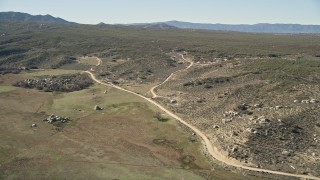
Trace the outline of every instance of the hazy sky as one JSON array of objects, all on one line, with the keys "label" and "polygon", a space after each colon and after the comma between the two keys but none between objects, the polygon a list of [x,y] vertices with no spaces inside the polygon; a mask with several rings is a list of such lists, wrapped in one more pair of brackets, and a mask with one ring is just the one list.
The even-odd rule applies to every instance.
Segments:
[{"label": "hazy sky", "polygon": [[80,23],[95,24],[100,22],[111,23],[127,23],[150,22],[155,22],[173,20],[208,23],[243,24],[266,23],[288,23],[311,24],[316,24],[320,25],[320,0],[91,0],[87,1],[83,0],[0,0],[0,11],[14,11],[30,13],[34,15],[41,14],[43,15],[48,14],[68,20]]}]

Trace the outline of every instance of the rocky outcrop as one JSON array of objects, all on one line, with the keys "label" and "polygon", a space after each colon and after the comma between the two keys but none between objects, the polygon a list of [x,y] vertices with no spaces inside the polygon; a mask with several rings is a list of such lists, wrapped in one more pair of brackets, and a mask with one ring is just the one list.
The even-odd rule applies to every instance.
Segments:
[{"label": "rocky outcrop", "polygon": [[62,116],[57,116],[53,114],[47,117],[47,118],[42,121],[44,121],[49,122],[47,123],[52,124],[58,122],[62,123],[66,123],[70,121],[70,119]]},{"label": "rocky outcrop", "polygon": [[93,84],[92,80],[86,75],[82,74],[74,74],[72,75],[67,75],[55,76],[45,77],[37,79],[26,79],[22,81],[17,82],[13,85],[15,86],[27,88],[36,88],[40,90],[43,90],[47,92],[57,91],[64,92],[69,92],[81,90]]}]

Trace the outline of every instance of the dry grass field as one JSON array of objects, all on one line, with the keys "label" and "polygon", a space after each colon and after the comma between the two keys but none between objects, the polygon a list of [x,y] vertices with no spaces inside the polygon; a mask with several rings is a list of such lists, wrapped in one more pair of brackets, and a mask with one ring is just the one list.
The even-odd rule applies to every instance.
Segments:
[{"label": "dry grass field", "polygon": [[[201,142],[173,120],[162,122],[158,121],[153,117],[157,108],[132,95],[101,85],[96,85],[84,90],[67,93],[60,93],[44,92],[33,89],[25,89],[11,86],[12,81],[32,77],[41,76],[47,73],[56,75],[70,73],[65,70],[39,71],[15,75],[9,74],[0,77],[1,83],[0,90],[0,113],[1,117],[0,126],[0,138],[1,142],[0,149],[0,179],[107,179],[197,179],[214,178],[223,179],[227,178],[240,179],[254,178],[254,176],[244,175],[225,170],[218,166],[212,171],[212,166],[203,153]],[[50,114],[70,117],[71,121],[64,127],[55,126],[42,121]],[[95,105],[103,107],[102,111],[92,110]],[[37,124],[33,129],[30,124]]]}]

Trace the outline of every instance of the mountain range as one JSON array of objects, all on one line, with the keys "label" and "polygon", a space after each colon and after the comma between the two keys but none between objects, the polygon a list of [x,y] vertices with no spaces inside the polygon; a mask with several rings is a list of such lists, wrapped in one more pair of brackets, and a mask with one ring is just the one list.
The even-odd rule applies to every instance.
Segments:
[{"label": "mountain range", "polygon": [[[196,23],[176,21],[169,21],[165,22],[149,23],[129,24],[125,24],[131,26],[136,26],[144,28],[169,29],[188,29],[209,30],[232,31],[244,32],[261,33],[320,33],[320,25],[312,25],[290,24],[275,24],[261,23],[252,25],[244,24],[233,25],[227,24],[216,24]],[[0,20],[11,21],[37,22],[44,23],[74,24],[74,22],[67,21],[61,18],[54,17],[50,15],[31,15],[26,13],[16,12],[0,12]],[[98,24],[101,26],[102,23]]]},{"label": "mountain range", "polygon": [[19,21],[30,22],[49,23],[69,24],[71,24],[74,22],[70,22],[65,20],[61,18],[54,17],[50,15],[31,15],[26,13],[16,12],[0,12],[0,22],[1,20],[10,21]]},{"label": "mountain range", "polygon": [[164,23],[178,28],[189,29],[194,29],[213,30],[234,31],[244,32],[265,33],[320,33],[320,25],[312,25],[290,24],[275,24],[261,23],[252,25],[242,24],[238,25],[220,24],[213,24],[193,23],[187,22],[173,21],[169,21]]}]

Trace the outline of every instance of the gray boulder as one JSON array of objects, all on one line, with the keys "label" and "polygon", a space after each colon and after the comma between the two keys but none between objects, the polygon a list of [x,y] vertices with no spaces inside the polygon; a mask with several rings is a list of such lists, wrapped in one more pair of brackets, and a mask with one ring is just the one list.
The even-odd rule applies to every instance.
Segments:
[{"label": "gray boulder", "polygon": [[102,110],[104,109],[99,106],[97,104],[94,108],[94,110]]},{"label": "gray boulder", "polygon": [[282,155],[289,156],[291,156],[291,152],[286,150],[284,150],[283,152],[282,150]]},{"label": "gray boulder", "polygon": [[176,104],[177,102],[177,100],[173,99],[172,98],[169,102],[172,104]]}]

